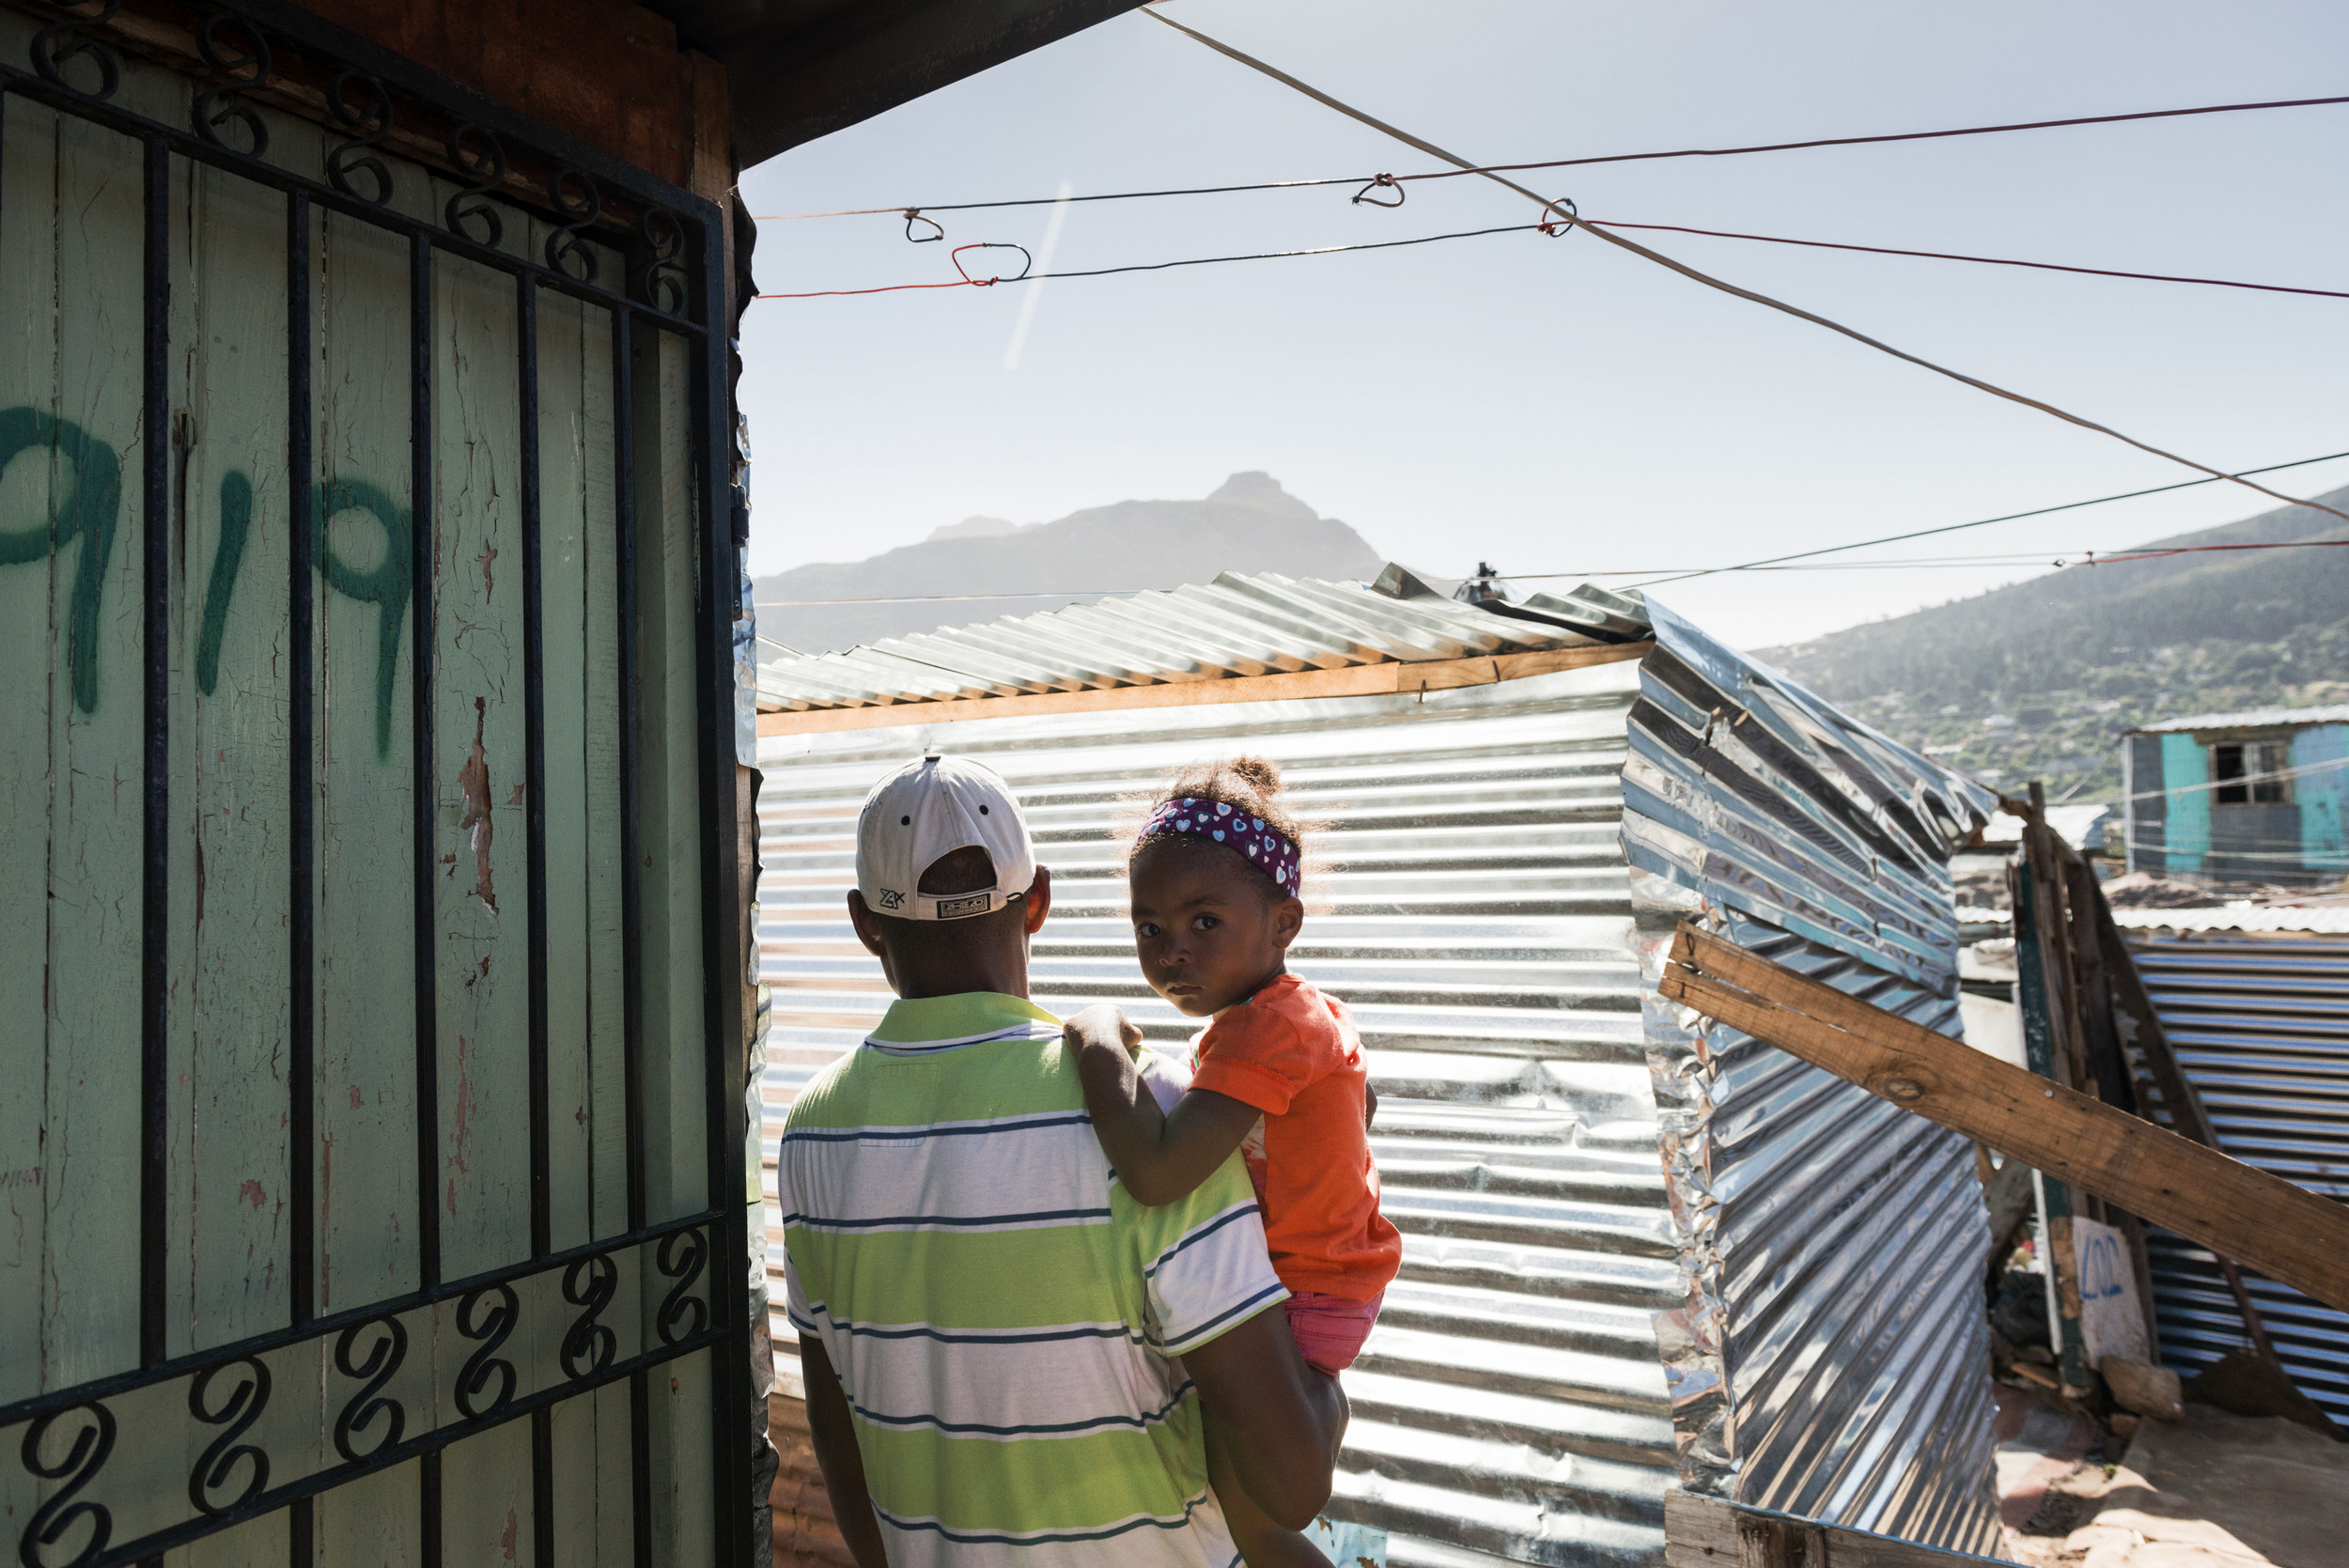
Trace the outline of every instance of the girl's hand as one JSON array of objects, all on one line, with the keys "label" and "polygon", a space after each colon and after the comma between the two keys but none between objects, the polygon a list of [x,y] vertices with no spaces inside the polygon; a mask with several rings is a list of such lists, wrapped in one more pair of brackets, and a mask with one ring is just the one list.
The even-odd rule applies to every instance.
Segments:
[{"label": "girl's hand", "polygon": [[1138,1052],[1143,1042],[1143,1032],[1113,1004],[1101,1003],[1087,1007],[1064,1023],[1064,1039],[1070,1047],[1081,1049],[1089,1046],[1120,1047],[1129,1054]]}]

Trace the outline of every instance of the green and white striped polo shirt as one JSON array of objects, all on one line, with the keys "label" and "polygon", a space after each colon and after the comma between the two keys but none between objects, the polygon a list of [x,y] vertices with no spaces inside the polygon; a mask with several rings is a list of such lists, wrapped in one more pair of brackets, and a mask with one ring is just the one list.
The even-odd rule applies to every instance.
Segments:
[{"label": "green and white striped polo shirt", "polygon": [[1177,1357],[1286,1297],[1270,1265],[1252,1187],[1237,1157],[1185,1201],[1154,1208],[1138,1205],[1113,1179],[1087,1119],[1075,1063],[1050,1014],[1008,995],[975,993],[896,1002],[865,1045],[817,1079],[793,1106],[781,1141],[778,1179],[786,1234],[789,1319],[823,1343],[847,1394],[893,1568],[1234,1568],[1238,1557],[1206,1480],[1199,1400]]}]

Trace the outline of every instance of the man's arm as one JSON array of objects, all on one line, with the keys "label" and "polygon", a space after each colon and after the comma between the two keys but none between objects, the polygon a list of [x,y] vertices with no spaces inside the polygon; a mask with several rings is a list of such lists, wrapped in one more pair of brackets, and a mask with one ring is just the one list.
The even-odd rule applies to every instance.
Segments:
[{"label": "man's arm", "polygon": [[1196,1190],[1239,1145],[1260,1116],[1258,1109],[1216,1092],[1187,1091],[1171,1114],[1163,1112],[1139,1073],[1131,1053],[1142,1042],[1141,1032],[1113,1006],[1097,1005],[1081,1012],[1065,1025],[1065,1040],[1075,1050],[1089,1117],[1119,1180],[1138,1202],[1154,1206],[1174,1202]]},{"label": "man's arm", "polygon": [[1296,1531],[1308,1528],[1329,1500],[1332,1470],[1349,1414],[1337,1380],[1308,1367],[1296,1346],[1283,1311],[1267,1310],[1182,1357],[1198,1389],[1205,1412],[1216,1429],[1250,1498],[1278,1525]]},{"label": "man's arm", "polygon": [[882,1538],[870,1498],[852,1417],[844,1392],[820,1341],[801,1334],[799,1344],[810,1429],[836,1523],[858,1568],[888,1568]]}]

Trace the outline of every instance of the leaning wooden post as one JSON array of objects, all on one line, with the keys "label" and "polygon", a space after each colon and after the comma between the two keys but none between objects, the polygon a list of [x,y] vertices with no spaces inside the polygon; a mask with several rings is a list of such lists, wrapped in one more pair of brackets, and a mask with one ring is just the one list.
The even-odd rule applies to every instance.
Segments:
[{"label": "leaning wooden post", "polygon": [[[2069,962],[2061,899],[2061,875],[2045,815],[2044,789],[2032,782],[2013,893],[2018,982],[2017,990],[2030,1070],[2069,1091],[2084,1088],[2074,1069],[2080,1057],[2074,1035],[2078,1015],[2072,1004],[2074,971]],[[2062,1392],[2073,1399],[2084,1396],[2091,1387],[2081,1320],[2083,1311],[2073,1236],[2074,1202],[2067,1185],[2042,1173],[2041,1204],[2051,1304],[2050,1323]]]}]

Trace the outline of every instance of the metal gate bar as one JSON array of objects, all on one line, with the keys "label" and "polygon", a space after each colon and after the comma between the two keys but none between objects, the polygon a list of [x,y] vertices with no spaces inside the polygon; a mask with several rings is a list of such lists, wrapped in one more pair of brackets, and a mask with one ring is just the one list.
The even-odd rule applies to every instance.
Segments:
[{"label": "metal gate bar", "polygon": [[[0,65],[0,109],[10,93],[137,139],[143,153],[143,865],[138,1368],[0,1405],[0,1428],[25,1425],[20,1454],[27,1471],[60,1487],[35,1510],[19,1541],[20,1559],[41,1568],[81,1530],[72,1568],[160,1560],[163,1552],[284,1507],[292,1562],[306,1564],[316,1543],[312,1498],[366,1475],[417,1460],[424,1561],[440,1560],[441,1454],[449,1444],[528,1415],[534,1557],[544,1568],[554,1560],[552,1412],[556,1404],[625,1379],[629,1385],[635,1561],[651,1565],[649,1373],[654,1366],[708,1349],[714,1464],[710,1479],[721,1560],[748,1561],[747,1362],[734,1281],[720,1260],[742,1257],[739,978],[730,737],[731,520],[720,409],[726,404],[711,328],[726,296],[713,206],[540,129],[276,0],[256,0],[205,19],[198,39],[207,60],[228,78],[197,99],[193,131],[181,131],[111,103],[121,64],[100,34],[120,1],[89,17],[66,13],[35,44],[36,72]],[[286,1327],[172,1358],[167,1355],[170,734],[170,197],[173,157],[279,190],[286,197],[289,576],[289,1312]],[[310,234],[314,212],[333,212],[404,237],[409,241],[411,660],[418,1281],[417,1288],[362,1307],[318,1316],[316,1299],[316,574],[319,569]],[[443,252],[513,276],[520,374],[527,839],[530,1236],[527,1261],[445,1281],[435,1190],[440,1153],[434,884],[434,258]],[[613,323],[627,1230],[556,1252],[552,1242],[537,297],[543,288],[607,310]],[[647,1224],[633,327],[639,318],[689,344],[695,536],[694,688],[701,864],[708,1203],[698,1213]],[[452,159],[468,167],[467,136],[502,176],[500,135],[512,137],[552,168],[545,266],[474,238],[461,220],[486,208],[445,209],[446,227],[395,211],[345,179],[390,126],[394,98],[382,80],[454,124]],[[79,1495],[97,1479],[116,1443],[109,1399],[174,1380],[190,1379],[188,1408],[195,1421],[225,1428],[197,1463],[187,1487],[196,1516],[116,1545],[105,1507]],[[334,1422],[343,1464],[272,1487],[267,1454],[239,1439],[268,1399],[269,1372],[260,1358],[303,1343],[334,1342],[335,1371],[358,1383]],[[328,101],[341,114],[354,80],[369,106],[330,161],[331,184],[265,163],[261,121],[239,100],[272,81],[271,45],[290,43],[316,69],[335,70]],[[381,1391],[406,1353],[401,1313],[453,1301],[461,1336],[477,1342],[453,1396],[463,1419],[404,1436],[404,1409]],[[566,1298],[583,1309],[563,1339],[563,1382],[518,1394],[519,1369],[496,1356],[520,1312],[514,1286],[557,1273]],[[616,1338],[598,1321],[627,1253],[649,1251],[652,1269],[673,1283],[651,1316],[657,1344],[616,1359]],[[594,232],[606,183],[639,208],[633,288],[601,287],[578,237]],[[88,1417],[67,1455],[43,1457],[50,1430],[63,1416]],[[252,130],[249,154],[222,140],[220,129],[239,116]],[[224,61],[215,30],[242,34],[248,55]],[[98,70],[96,90],[74,85],[65,69],[78,58]],[[244,1381],[215,1401],[215,1375],[237,1368]],[[243,1491],[223,1502],[210,1497],[241,1469]],[[493,179],[462,194],[514,201]]]}]

